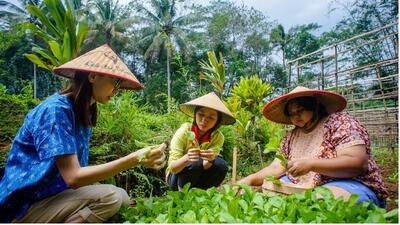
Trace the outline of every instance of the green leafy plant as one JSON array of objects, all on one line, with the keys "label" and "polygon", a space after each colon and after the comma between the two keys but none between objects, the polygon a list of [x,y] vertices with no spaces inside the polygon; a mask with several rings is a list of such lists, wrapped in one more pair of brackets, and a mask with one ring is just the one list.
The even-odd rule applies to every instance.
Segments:
[{"label": "green leafy plant", "polygon": [[88,27],[86,23],[79,20],[77,5],[71,0],[65,0],[64,3],[60,0],[44,0],[44,8],[40,8],[37,6],[29,3],[26,10],[33,16],[37,18],[41,25],[39,26],[33,23],[27,23],[26,28],[32,31],[32,32],[46,43],[46,48],[36,45],[31,49],[35,54],[24,54],[28,59],[40,67],[50,71],[55,67],[67,62],[78,56],[88,31]]},{"label": "green leafy plant", "polygon": [[189,185],[185,185],[181,191],[177,192],[170,191],[166,196],[155,198],[141,198],[137,199],[135,208],[126,208],[121,212],[123,220],[127,223],[398,223],[398,209],[388,212],[372,204],[368,203],[357,204],[357,195],[352,195],[347,203],[341,198],[335,199],[329,190],[321,187],[298,194],[286,196],[282,195],[266,196],[261,193],[253,191],[249,186],[242,184],[236,185],[243,190],[243,194],[237,195],[237,188],[232,188],[228,185],[222,186],[219,190],[212,188],[205,190],[193,188],[189,190]]},{"label": "green leafy plant", "polygon": [[[271,85],[262,81],[258,76],[252,76],[247,78],[241,77],[240,82],[232,88],[232,97],[227,98],[227,106],[233,113],[237,121],[234,126],[237,136],[236,138],[238,146],[240,150],[238,156],[245,160],[239,160],[239,164],[246,163],[253,166],[257,157],[260,165],[263,166],[264,162],[262,155],[262,145],[271,137],[275,136],[275,134],[271,132],[265,132],[270,125],[263,120],[262,117],[261,111],[263,104],[263,99],[269,95],[271,91]],[[243,167],[248,167],[248,165],[243,165]]]},{"label": "green leafy plant", "polygon": [[219,54],[219,59],[217,59],[216,55],[213,51],[209,51],[207,52],[208,58],[208,64],[207,62],[203,60],[198,63],[203,71],[199,72],[200,76],[200,79],[209,81],[215,87],[218,92],[220,97],[222,97],[223,88],[224,88],[226,74],[225,73],[225,67],[223,61],[223,56],[221,52]]}]

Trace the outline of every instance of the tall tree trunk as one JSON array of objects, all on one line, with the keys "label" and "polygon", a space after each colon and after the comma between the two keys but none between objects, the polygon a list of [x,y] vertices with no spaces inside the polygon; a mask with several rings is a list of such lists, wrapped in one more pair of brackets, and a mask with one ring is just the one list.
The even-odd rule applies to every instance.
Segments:
[{"label": "tall tree trunk", "polygon": [[171,95],[171,87],[170,83],[171,85],[170,76],[170,56],[171,58],[169,50],[167,50],[167,81],[168,97],[167,101],[168,107],[167,105],[168,113],[170,113]]},{"label": "tall tree trunk", "polygon": [[285,48],[283,44],[281,48],[282,50],[282,61],[283,71],[287,71],[286,70],[285,62],[286,64],[285,60],[287,59],[285,59],[286,55],[285,57],[285,50],[284,52]]}]

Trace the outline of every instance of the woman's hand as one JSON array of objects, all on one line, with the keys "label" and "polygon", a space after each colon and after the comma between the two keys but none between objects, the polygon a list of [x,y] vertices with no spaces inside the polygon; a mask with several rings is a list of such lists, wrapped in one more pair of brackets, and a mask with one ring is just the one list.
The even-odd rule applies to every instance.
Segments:
[{"label": "woman's hand", "polygon": [[193,148],[189,149],[187,153],[188,161],[189,162],[197,162],[199,160],[200,154],[200,149],[198,148]]},{"label": "woman's hand", "polygon": [[217,156],[212,149],[208,149],[206,150],[202,150],[200,151],[200,155],[204,161],[213,162],[216,158]]},{"label": "woman's hand", "polygon": [[159,147],[152,149],[147,153],[145,159],[141,160],[141,163],[145,166],[153,169],[158,170],[164,167],[166,162],[166,160],[165,162],[166,157],[164,152],[167,147],[167,145],[165,144],[161,144]]},{"label": "woman's hand", "polygon": [[292,160],[288,162],[287,168],[287,172],[293,176],[295,177],[300,176],[306,174],[312,170],[312,162],[314,162],[310,159],[300,159],[298,160]]}]

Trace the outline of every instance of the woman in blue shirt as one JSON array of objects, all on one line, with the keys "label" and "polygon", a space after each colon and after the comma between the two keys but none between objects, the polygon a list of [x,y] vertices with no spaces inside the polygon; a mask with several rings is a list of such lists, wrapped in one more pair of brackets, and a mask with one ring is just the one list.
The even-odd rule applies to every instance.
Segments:
[{"label": "woman in blue shirt", "polygon": [[12,144],[7,160],[4,177],[0,180],[0,222],[49,222],[53,223],[66,222],[78,223],[83,222],[103,222],[115,214],[123,204],[129,204],[129,197],[123,189],[108,184],[91,185],[96,182],[113,176],[120,172],[140,164],[156,169],[161,169],[165,166],[164,144],[150,151],[144,160],[139,159],[146,149],[139,150],[119,159],[100,165],[88,166],[89,145],[92,129],[96,125],[97,117],[97,102],[107,103],[119,88],[138,90],[144,88],[119,58],[107,45],[103,45],[55,69],[55,73],[71,79],[70,85],[63,91],[48,98],[28,113]]}]

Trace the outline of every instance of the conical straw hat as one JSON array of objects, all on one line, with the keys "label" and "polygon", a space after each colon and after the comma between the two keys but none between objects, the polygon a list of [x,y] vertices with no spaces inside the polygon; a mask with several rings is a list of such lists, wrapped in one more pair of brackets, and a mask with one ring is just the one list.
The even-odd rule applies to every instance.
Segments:
[{"label": "conical straw hat", "polygon": [[81,71],[92,72],[110,76],[122,80],[120,88],[123,89],[140,90],[144,88],[143,86],[134,75],[112,49],[106,44],[105,44],[82,55],[54,69],[54,73],[67,78],[73,79],[76,71]]},{"label": "conical straw hat", "polygon": [[194,112],[196,107],[198,106],[210,108],[215,110],[221,113],[222,116],[221,121],[221,125],[229,125],[235,123],[236,121],[232,114],[229,110],[220,99],[214,92],[212,92],[208,94],[190,101],[186,103],[180,105],[180,110],[187,115],[191,117],[194,117]]},{"label": "conical straw hat", "polygon": [[346,99],[342,96],[333,92],[319,90],[315,90],[300,86],[298,86],[290,92],[286,94],[273,99],[269,102],[263,107],[263,114],[267,119],[277,123],[287,124],[291,124],[290,118],[284,114],[284,109],[288,101],[292,99],[300,97],[309,96],[317,98],[319,103],[324,106],[328,114],[336,112],[341,111],[345,108],[347,103]]}]

